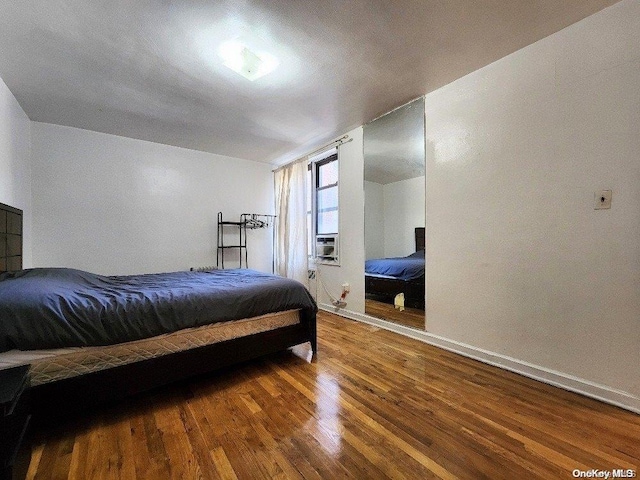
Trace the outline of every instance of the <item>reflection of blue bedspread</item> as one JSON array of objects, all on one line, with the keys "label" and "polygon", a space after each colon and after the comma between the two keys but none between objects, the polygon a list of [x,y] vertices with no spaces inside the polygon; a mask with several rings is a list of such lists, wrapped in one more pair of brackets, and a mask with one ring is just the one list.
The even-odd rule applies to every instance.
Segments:
[{"label": "reflection of blue bedspread", "polygon": [[365,261],[365,274],[374,275],[384,275],[407,281],[424,278],[425,272],[425,266],[424,249],[407,257],[373,259]]},{"label": "reflection of blue bedspread", "polygon": [[278,311],[302,308],[306,314],[316,311],[316,304],[304,286],[296,281],[250,270],[219,270],[208,272],[177,272],[173,273],[107,277],[77,270],[56,268],[52,269],[34,269],[0,275],[0,351],[16,348],[23,350],[113,344],[149,337],[182,329],[218,322],[252,317]]}]

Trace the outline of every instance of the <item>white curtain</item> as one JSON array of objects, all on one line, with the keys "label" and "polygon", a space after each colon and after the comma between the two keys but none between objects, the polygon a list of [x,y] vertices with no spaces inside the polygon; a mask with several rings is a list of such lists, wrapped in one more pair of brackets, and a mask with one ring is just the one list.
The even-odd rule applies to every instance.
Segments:
[{"label": "white curtain", "polygon": [[307,164],[306,159],[283,167],[275,172],[275,195],[277,220],[276,224],[275,261],[275,271],[280,275],[297,280],[308,287],[307,230],[306,215],[307,211],[306,200],[306,186]]}]

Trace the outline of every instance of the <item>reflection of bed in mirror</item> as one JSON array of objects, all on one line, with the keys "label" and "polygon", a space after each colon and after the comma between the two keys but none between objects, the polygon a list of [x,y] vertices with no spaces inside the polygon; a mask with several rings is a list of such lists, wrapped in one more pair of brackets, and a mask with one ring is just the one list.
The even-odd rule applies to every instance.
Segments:
[{"label": "reflection of bed in mirror", "polygon": [[408,256],[366,260],[365,265],[365,293],[367,298],[392,303],[397,294],[403,293],[405,298],[405,305],[409,307],[424,309],[425,305],[425,227],[415,227],[415,246],[416,252]]}]

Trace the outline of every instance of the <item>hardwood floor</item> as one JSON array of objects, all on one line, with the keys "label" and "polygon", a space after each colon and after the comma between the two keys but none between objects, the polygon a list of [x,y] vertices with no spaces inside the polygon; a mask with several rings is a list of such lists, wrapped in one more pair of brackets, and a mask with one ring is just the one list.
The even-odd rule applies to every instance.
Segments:
[{"label": "hardwood floor", "polygon": [[365,299],[365,313],[369,315],[399,324],[409,327],[424,331],[425,329],[425,311],[423,310],[407,307],[402,311],[395,309],[394,305],[370,299]]},{"label": "hardwood floor", "polygon": [[360,479],[405,478],[571,479],[573,469],[640,469],[640,416],[632,413],[495,368],[377,328],[320,311],[319,318],[319,356],[310,364],[308,346],[170,387],[36,433],[28,479],[154,479],[351,478]]}]

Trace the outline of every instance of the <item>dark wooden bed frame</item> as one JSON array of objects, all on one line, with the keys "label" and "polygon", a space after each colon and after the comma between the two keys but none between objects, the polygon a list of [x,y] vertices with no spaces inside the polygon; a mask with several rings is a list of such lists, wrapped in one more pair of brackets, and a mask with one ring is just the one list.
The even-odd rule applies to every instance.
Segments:
[{"label": "dark wooden bed frame", "polygon": [[[300,323],[175,353],[60,380],[32,387],[30,391],[32,408],[36,420],[48,422],[51,418],[79,412],[184,379],[281,351],[302,343],[310,342],[314,357],[317,350],[316,313],[300,310]],[[0,272],[22,270],[22,211],[0,203]]]},{"label": "dark wooden bed frame", "polygon": [[[425,306],[425,278],[409,281],[397,279],[376,277],[365,273],[365,293],[366,297],[387,302],[392,302],[395,296],[400,293],[404,293],[405,299],[405,306],[422,309],[424,310]],[[416,252],[425,248],[425,227],[415,227],[415,246]]]},{"label": "dark wooden bed frame", "polygon": [[278,352],[302,343],[311,342],[312,352],[316,353],[316,322],[315,313],[307,318],[301,313],[301,323],[264,332],[149,359],[35,386],[31,390],[31,401],[36,420],[47,422],[53,417],[76,413],[175,382]]}]

